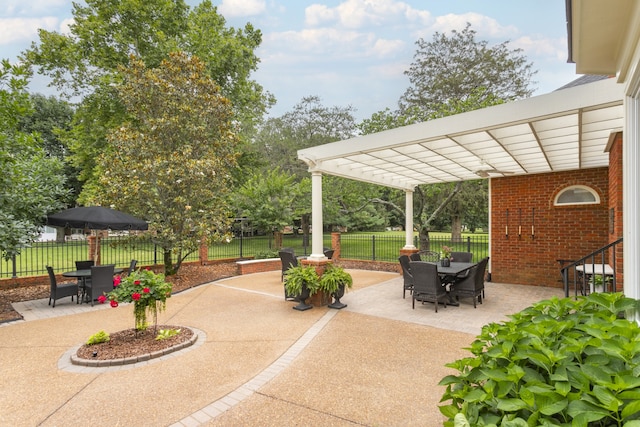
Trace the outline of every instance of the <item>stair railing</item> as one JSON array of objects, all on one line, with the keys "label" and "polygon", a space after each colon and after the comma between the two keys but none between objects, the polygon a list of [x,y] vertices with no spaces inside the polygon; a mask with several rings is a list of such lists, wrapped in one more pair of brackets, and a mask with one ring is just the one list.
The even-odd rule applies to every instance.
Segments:
[{"label": "stair railing", "polygon": [[[623,237],[617,240],[608,244],[584,257],[575,261],[572,261],[561,268],[561,273],[563,282],[565,297],[569,297],[569,272],[573,270],[573,275],[574,297],[577,298],[579,284],[581,288],[581,292],[584,292],[586,284],[587,276],[592,277],[599,275],[604,279],[608,277],[612,277],[611,285],[614,292],[617,288],[617,275],[616,258],[617,246],[623,242]],[[611,249],[610,263],[606,263],[607,257],[607,252]],[[607,291],[607,280],[603,280],[603,290]]]}]

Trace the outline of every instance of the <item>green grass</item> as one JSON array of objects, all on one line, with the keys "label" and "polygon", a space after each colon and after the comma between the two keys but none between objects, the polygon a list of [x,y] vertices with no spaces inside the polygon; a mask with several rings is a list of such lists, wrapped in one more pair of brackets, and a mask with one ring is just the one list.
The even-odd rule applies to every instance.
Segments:
[{"label": "green grass", "polygon": [[[88,241],[74,241],[63,243],[50,242],[35,243],[30,247],[24,249],[21,255],[16,258],[16,271],[18,277],[46,274],[46,265],[52,265],[56,272],[75,270],[75,261],[88,259]],[[400,251],[405,242],[405,233],[400,231],[387,232],[363,232],[343,233],[341,237],[341,258],[396,262]],[[162,262],[162,252],[149,242],[138,243],[133,247],[116,246],[112,244],[120,240],[114,237],[102,239],[101,250],[101,263],[127,268],[132,258],[138,260],[138,265],[149,265]],[[218,243],[209,247],[208,256],[210,260],[221,259],[252,258],[255,254],[271,249],[275,249],[273,238],[269,236],[234,238],[228,243]],[[488,234],[463,234],[463,243],[450,243],[450,233],[432,232],[430,236],[431,242],[431,250],[439,251],[442,245],[452,246],[455,251],[470,251],[474,253],[474,260],[478,261],[488,255]],[[308,255],[311,251],[311,237],[308,245],[305,249],[302,236],[284,235],[283,240],[283,247],[292,247],[297,255]],[[0,261],[0,278],[10,278],[13,274],[13,265],[11,261]],[[331,234],[324,234],[323,247],[331,247]],[[191,253],[185,261],[198,261],[198,252]],[[414,244],[417,245],[417,233],[414,233]],[[467,236],[471,239],[470,247],[467,247]]]}]

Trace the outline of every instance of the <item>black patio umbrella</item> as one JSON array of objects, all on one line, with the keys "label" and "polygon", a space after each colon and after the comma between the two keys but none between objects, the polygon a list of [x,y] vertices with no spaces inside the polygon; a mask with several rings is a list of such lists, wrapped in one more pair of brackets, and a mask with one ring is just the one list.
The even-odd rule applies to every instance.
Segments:
[{"label": "black patio umbrella", "polygon": [[87,207],[79,207],[69,209],[47,216],[47,225],[53,226],[74,228],[104,230],[102,229],[121,230],[147,230],[148,226],[147,222],[120,211],[100,206],[91,206]]}]

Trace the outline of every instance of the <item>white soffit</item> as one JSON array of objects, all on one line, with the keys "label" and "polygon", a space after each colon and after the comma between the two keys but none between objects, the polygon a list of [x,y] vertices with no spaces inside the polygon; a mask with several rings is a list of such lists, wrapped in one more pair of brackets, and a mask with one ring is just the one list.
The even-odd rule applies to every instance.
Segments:
[{"label": "white soffit", "polygon": [[[493,169],[508,172],[508,176],[563,171],[608,166],[608,155],[605,151],[610,133],[623,128],[623,87],[612,78],[565,89],[539,96],[386,131],[300,150],[297,156],[309,164],[310,170],[400,189],[413,189],[415,185],[478,179],[477,171]],[[488,177],[500,177],[505,175],[491,171]]]}]

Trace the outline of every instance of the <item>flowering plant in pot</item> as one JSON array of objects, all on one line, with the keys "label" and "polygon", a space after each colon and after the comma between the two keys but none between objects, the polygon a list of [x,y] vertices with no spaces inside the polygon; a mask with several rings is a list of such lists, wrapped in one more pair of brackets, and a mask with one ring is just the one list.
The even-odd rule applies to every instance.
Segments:
[{"label": "flowering plant in pot", "polygon": [[442,251],[441,260],[441,265],[444,267],[448,267],[450,264],[452,249],[451,247],[443,245],[441,249]]},{"label": "flowering plant in pot", "polygon": [[171,296],[172,284],[166,281],[164,274],[157,274],[147,268],[142,270],[135,271],[123,279],[119,276],[114,277],[114,290],[105,295],[98,298],[99,302],[103,303],[109,300],[111,306],[115,308],[121,303],[134,303],[134,308],[135,328],[138,330],[144,330],[148,327],[147,320],[147,314],[154,316],[154,327],[157,327],[157,313],[165,309],[166,305],[166,299]]}]

